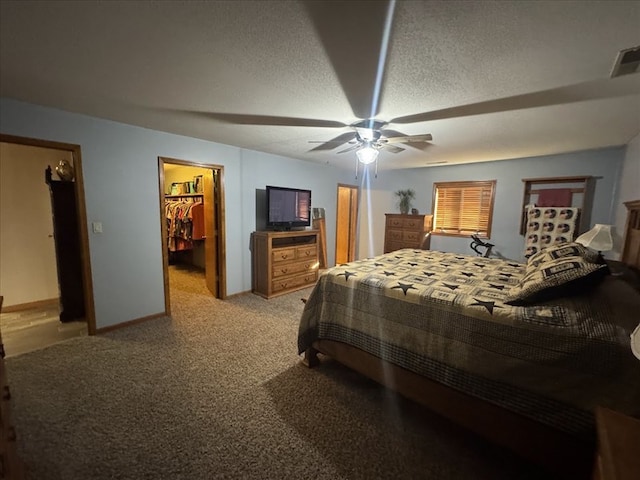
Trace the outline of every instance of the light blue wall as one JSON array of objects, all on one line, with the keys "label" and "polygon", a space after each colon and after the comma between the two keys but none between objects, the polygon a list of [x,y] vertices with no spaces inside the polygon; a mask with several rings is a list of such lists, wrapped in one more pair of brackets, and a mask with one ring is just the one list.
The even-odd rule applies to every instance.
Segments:
[{"label": "light blue wall", "polygon": [[[251,290],[249,236],[255,225],[255,190],[269,183],[312,188],[314,206],[325,206],[329,212],[335,212],[336,184],[350,177],[347,171],[328,166],[279,157],[197,139],[165,133],[1,98],[0,103],[0,133],[81,145],[87,217],[87,222],[103,222],[103,234],[88,233],[97,329],[163,312],[164,298],[158,176],[158,156],[182,159],[200,163],[224,166],[226,221],[227,289],[228,295]],[[335,241],[329,236],[328,247],[329,257],[333,258]],[[334,218],[327,223],[332,236],[335,223]]]},{"label": "light blue wall", "polygon": [[[462,165],[442,166],[381,173],[378,183],[382,191],[372,205],[373,218],[374,254],[382,253],[384,233],[384,212],[398,212],[392,190],[400,188],[412,188],[416,190],[416,198],[413,203],[420,213],[432,213],[433,182],[481,180],[497,180],[491,240],[495,245],[495,249],[507,258],[523,260],[524,239],[518,232],[524,188],[523,178],[529,178],[590,175],[596,177],[596,184],[591,223],[614,224],[616,210],[615,189],[619,176],[625,151],[624,147],[610,148],[556,155]],[[432,235],[431,249],[472,254],[467,238]],[[359,252],[366,252],[369,240],[361,235]]]}]

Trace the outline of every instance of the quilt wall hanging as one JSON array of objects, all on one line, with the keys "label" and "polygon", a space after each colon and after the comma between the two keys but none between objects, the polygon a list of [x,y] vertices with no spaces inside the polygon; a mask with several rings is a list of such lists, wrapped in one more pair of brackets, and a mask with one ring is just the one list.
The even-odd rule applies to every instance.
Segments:
[{"label": "quilt wall hanging", "polygon": [[538,207],[534,206],[529,209],[527,213],[527,221],[525,239],[525,257],[529,257],[544,248],[560,243],[572,241],[575,236],[579,209],[571,207]]}]

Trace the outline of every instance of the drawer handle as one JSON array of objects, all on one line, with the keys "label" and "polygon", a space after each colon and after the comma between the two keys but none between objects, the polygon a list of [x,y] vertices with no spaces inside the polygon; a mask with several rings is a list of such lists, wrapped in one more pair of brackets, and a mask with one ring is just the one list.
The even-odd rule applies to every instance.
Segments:
[{"label": "drawer handle", "polygon": [[285,274],[288,273],[288,269],[286,268],[282,268],[281,271],[281,273]]},{"label": "drawer handle", "polygon": [[305,253],[306,256],[310,256],[311,254],[311,252],[307,251]]},{"label": "drawer handle", "polygon": [[288,255],[286,254],[281,254],[281,258],[284,259],[288,258]]},{"label": "drawer handle", "polygon": [[9,400],[11,399],[11,395],[10,390],[8,385],[5,385],[3,389],[2,399],[5,400]]}]

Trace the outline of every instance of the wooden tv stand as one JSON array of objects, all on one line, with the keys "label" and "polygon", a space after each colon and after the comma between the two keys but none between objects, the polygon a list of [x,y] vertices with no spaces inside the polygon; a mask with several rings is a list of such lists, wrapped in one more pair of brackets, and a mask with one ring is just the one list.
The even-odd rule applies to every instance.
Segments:
[{"label": "wooden tv stand", "polygon": [[270,298],[311,286],[317,281],[319,263],[318,256],[318,243],[319,239],[317,230],[303,230],[301,231],[257,231],[252,233],[251,237],[252,259],[252,292],[266,298]]}]

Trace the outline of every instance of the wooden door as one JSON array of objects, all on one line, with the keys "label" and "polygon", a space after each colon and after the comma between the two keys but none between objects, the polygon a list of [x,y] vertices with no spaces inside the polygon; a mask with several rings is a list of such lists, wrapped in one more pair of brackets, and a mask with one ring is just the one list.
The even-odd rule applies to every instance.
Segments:
[{"label": "wooden door", "polygon": [[203,177],[204,210],[205,224],[204,226],[205,232],[204,246],[205,250],[205,275],[206,285],[208,289],[215,297],[219,297],[219,286],[217,258],[218,246],[218,237],[216,213],[216,173],[213,169],[209,169]]},{"label": "wooden door", "polygon": [[358,203],[358,186],[338,184],[338,188],[336,224],[336,264],[346,263],[355,260],[356,254],[357,221]]}]

